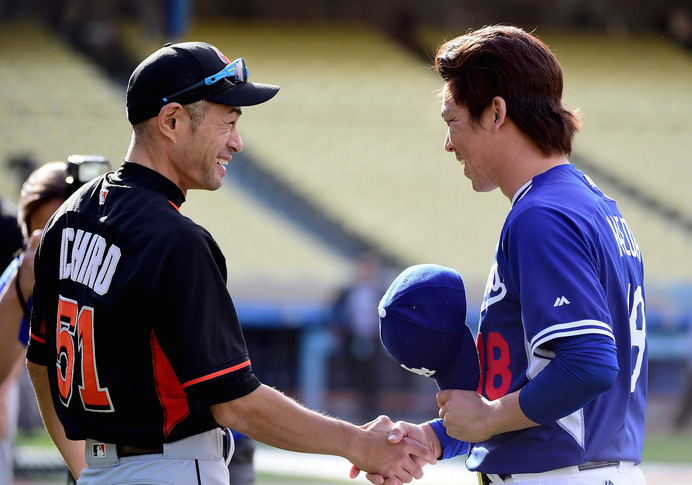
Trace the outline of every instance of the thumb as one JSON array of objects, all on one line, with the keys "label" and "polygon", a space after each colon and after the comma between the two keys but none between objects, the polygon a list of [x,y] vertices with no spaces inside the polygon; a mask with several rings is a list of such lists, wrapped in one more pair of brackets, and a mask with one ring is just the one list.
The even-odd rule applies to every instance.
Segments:
[{"label": "thumb", "polygon": [[404,437],[406,436],[406,432],[400,426],[397,422],[391,429],[388,435],[388,443],[395,444],[401,442]]},{"label": "thumb", "polygon": [[349,474],[349,478],[353,479],[357,477],[360,473],[361,470],[355,466],[353,464],[352,466]]},{"label": "thumb", "polygon": [[443,390],[439,392],[438,392],[436,396],[438,407],[442,408],[449,398],[450,392],[449,390]]}]

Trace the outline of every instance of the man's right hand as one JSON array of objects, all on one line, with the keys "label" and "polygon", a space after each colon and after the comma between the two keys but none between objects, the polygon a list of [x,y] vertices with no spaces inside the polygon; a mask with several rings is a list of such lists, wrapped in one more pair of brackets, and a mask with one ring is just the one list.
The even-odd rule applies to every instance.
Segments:
[{"label": "man's right hand", "polygon": [[[394,423],[385,416],[380,416],[379,418],[366,426],[383,426],[387,425],[389,429],[387,436],[387,441],[391,444],[414,441],[424,446],[429,451],[424,455],[411,455],[410,457],[421,469],[426,463],[434,464],[442,454],[441,444],[434,431],[430,425],[426,423],[418,425],[402,421]],[[399,483],[395,478],[387,478],[380,474],[372,473],[366,473],[366,477],[371,483],[376,484],[393,485]],[[351,470],[350,477],[355,478],[362,471],[353,465]],[[414,478],[420,478],[419,475]]]}]

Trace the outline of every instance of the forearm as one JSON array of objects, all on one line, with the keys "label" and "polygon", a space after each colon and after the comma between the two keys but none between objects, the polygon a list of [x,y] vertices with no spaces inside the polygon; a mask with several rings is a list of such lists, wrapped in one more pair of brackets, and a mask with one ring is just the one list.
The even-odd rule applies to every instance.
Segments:
[{"label": "forearm", "polygon": [[211,407],[212,412],[218,422],[271,446],[291,451],[335,455],[350,459],[355,452],[350,445],[356,442],[356,435],[363,432],[357,426],[309,410],[283,394],[269,387],[262,385],[248,396]]},{"label": "forearm", "polygon": [[490,411],[487,415],[486,423],[486,427],[491,436],[507,432],[515,431],[532,427],[539,425],[527,417],[522,410],[519,401],[519,391],[509,394],[499,399],[489,402],[489,407]]},{"label": "forearm", "polygon": [[390,444],[387,439],[393,424],[388,418],[383,417],[362,427],[309,410],[274,389],[262,385],[247,396],[210,407],[216,421],[221,425],[230,427],[259,441],[286,450],[309,453],[326,454],[344,457],[360,470],[398,479],[405,482],[422,476],[422,463],[435,463],[435,458],[429,449],[419,441],[407,439],[400,443]]},{"label": "forearm", "polygon": [[49,435],[64,459],[74,477],[78,478],[83,468],[86,468],[85,453],[85,442],[69,440],[66,436],[62,425],[53,406],[48,380],[47,367],[27,362],[28,373],[34,388],[40,412],[45,426]]}]

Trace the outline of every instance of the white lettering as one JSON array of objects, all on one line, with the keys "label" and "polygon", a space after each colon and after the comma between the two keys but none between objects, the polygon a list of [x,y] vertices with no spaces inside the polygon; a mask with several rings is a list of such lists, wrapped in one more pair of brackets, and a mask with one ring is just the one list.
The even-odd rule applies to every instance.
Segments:
[{"label": "white lettering", "polygon": [[621,223],[629,244],[631,256],[635,257],[641,261],[641,254],[639,246],[634,237],[634,236],[624,218],[620,218]]},{"label": "white lettering", "polygon": [[115,245],[108,245],[105,239],[101,236],[80,230],[76,231],[72,228],[64,228],[62,233],[59,263],[59,279],[70,279],[74,282],[82,284],[90,288],[100,295],[104,295],[109,289],[121,256],[121,250]]},{"label": "white lettering", "polygon": [[497,261],[495,261],[491,269],[486,286],[484,298],[481,309],[481,313],[491,305],[503,299],[507,292],[504,284],[501,279],[498,269]]},{"label": "white lettering", "polygon": [[86,233],[81,229],[76,232],[71,258],[72,264],[72,271],[70,277],[73,281],[80,282],[78,278],[80,268],[84,260],[86,251],[87,251],[89,241],[92,235],[91,233]]},{"label": "white lettering", "polygon": [[95,280],[98,274],[100,263],[101,265],[106,248],[106,242],[104,238],[100,236],[97,236],[92,239],[93,252],[92,250],[88,265],[85,265],[85,269],[83,269],[84,277],[81,281],[86,285],[93,288]]},{"label": "white lettering", "polygon": [[71,228],[65,228],[62,232],[59,271],[59,279],[64,279],[69,278],[71,271],[71,266],[68,262],[68,246],[70,242],[74,240],[74,230]]},{"label": "white lettering", "polygon": [[106,293],[109,288],[118,263],[121,255],[120,249],[116,245],[111,245],[106,256],[102,267],[95,282],[94,290],[97,294],[102,295]]},{"label": "white lettering", "polygon": [[624,218],[612,216],[606,216],[606,219],[612,231],[619,249],[620,256],[627,255],[639,259],[641,262],[641,253],[638,245]]}]

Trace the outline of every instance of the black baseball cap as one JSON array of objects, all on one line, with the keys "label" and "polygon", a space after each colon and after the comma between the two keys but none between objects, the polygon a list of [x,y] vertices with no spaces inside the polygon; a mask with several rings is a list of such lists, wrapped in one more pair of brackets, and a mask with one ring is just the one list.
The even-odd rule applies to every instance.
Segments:
[{"label": "black baseball cap", "polygon": [[[221,76],[211,82],[205,83],[205,79],[221,73],[224,69],[228,70],[232,63],[215,46],[202,42],[185,42],[166,45],[149,56],[134,70],[129,80],[127,90],[127,111],[128,121],[133,125],[158,115],[162,107],[173,101],[183,104],[189,104],[203,99],[230,106],[250,106],[265,102],[275,96],[280,88],[275,85],[247,82],[247,70],[242,58],[232,62],[242,61],[243,76],[239,79],[231,80],[227,77]],[[195,89],[188,89],[196,85]]]}]

